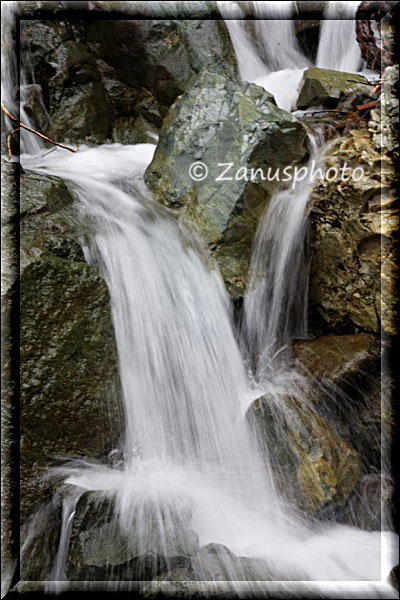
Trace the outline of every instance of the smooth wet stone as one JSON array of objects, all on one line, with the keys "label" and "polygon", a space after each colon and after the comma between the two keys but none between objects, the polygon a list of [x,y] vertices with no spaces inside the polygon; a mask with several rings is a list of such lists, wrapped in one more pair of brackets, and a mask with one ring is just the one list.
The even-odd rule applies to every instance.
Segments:
[{"label": "smooth wet stone", "polygon": [[[272,96],[257,85],[245,83],[239,84],[219,74],[206,72],[193,79],[185,94],[175,102],[164,121],[154,158],[146,172],[145,179],[158,201],[171,208],[201,239],[216,260],[229,291],[234,298],[242,297],[246,283],[252,242],[260,218],[276,186],[276,181],[261,181],[260,175],[252,182],[243,177],[245,169],[264,169],[265,177],[272,176],[276,170],[301,161],[307,153],[304,128],[291,114],[277,107]],[[208,167],[208,176],[200,181],[193,180],[189,173],[190,166],[199,160]],[[224,169],[221,164],[232,163],[232,170],[224,176],[232,179],[216,181]],[[237,179],[236,172],[241,168],[241,174]]]},{"label": "smooth wet stone", "polygon": [[357,88],[364,89],[370,91],[369,86],[365,85],[365,78],[360,75],[356,74],[315,67],[310,67],[304,71],[303,79],[300,84],[300,90],[297,105],[297,109],[305,109],[309,107],[322,105],[332,109],[337,106],[341,97],[348,95]]}]

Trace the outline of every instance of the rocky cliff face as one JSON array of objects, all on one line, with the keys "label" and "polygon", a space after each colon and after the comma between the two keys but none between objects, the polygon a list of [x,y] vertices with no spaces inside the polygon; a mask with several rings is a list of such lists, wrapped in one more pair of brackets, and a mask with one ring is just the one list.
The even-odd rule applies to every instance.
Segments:
[{"label": "rocky cliff face", "polygon": [[[351,178],[347,181],[321,182],[314,187],[310,200],[311,222],[314,235],[310,282],[310,294],[311,310],[320,314],[330,330],[345,333],[367,331],[379,334],[381,329],[390,334],[394,333],[393,314],[395,299],[395,284],[396,270],[394,250],[395,233],[398,226],[398,214],[394,204],[394,169],[390,156],[383,156],[372,147],[371,134],[366,130],[354,130],[334,142],[326,158],[326,166],[339,169],[345,161],[351,169],[362,168],[365,172],[358,182]],[[382,285],[385,292],[381,297]]]}]

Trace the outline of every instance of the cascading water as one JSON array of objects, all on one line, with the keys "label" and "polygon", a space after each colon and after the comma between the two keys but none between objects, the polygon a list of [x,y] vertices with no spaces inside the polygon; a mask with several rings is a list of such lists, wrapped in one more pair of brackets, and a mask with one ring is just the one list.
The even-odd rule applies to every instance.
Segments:
[{"label": "cascading water", "polygon": [[[250,269],[250,281],[245,299],[243,336],[252,355],[258,357],[256,371],[258,380],[270,377],[277,368],[277,363],[273,358],[279,350],[293,338],[305,338],[307,333],[307,288],[308,284],[307,235],[308,220],[306,208],[314,181],[306,177],[294,187],[278,192],[271,200],[260,224],[254,244]],[[323,136],[316,133],[309,136],[311,155],[307,169],[322,170],[324,152],[321,148]]]},{"label": "cascading water", "polygon": [[[180,546],[190,546],[195,535],[201,546],[211,542],[225,545],[236,555],[260,560],[278,578],[333,580],[380,579],[380,533],[359,532],[345,527],[328,528],[322,522],[311,527],[289,512],[275,490],[268,466],[252,438],[244,417],[246,407],[262,390],[250,390],[230,321],[226,295],[217,272],[208,273],[205,259],[194,240],[152,201],[141,179],[155,147],[148,145],[130,146],[110,145],[68,156],[57,150],[35,158],[22,157],[24,167],[38,173],[62,176],[77,201],[76,209],[79,222],[88,222],[94,233],[82,242],[88,261],[97,267],[109,286],[124,396],[126,427],[123,467],[115,468],[87,463],[72,462],[58,470],[67,485],[108,496],[115,501],[114,529],[133,533],[132,540],[141,555],[146,555],[150,539],[157,538],[163,556],[169,556],[178,536]],[[57,559],[59,577],[63,574],[65,549],[74,506],[64,509],[63,545]],[[251,567],[245,570],[228,557],[224,563],[230,579],[255,580]]]},{"label": "cascading water", "polygon": [[320,38],[316,60],[316,66],[322,68],[338,70],[350,72],[358,72],[362,66],[362,61],[360,48],[355,37],[355,15],[359,2],[352,1],[348,2],[331,1],[327,3],[324,13],[324,19],[321,27]]},{"label": "cascading water", "polygon": [[[155,150],[153,145],[123,146],[116,144],[87,149],[71,156],[60,150],[43,153],[43,147],[26,146],[21,161],[24,168],[40,174],[62,177],[74,198],[76,219],[87,233],[80,240],[87,260],[108,284],[118,351],[125,415],[123,459],[114,466],[73,460],[53,472],[62,477],[66,491],[58,553],[50,578],[49,590],[58,591],[57,582],[65,580],[69,537],[79,496],[87,490],[112,502],[113,516],[108,536],[122,531],[140,557],[156,550],[168,562],[178,545],[181,551],[210,543],[223,544],[237,556],[250,558],[250,562],[241,562],[227,553],[223,560],[226,576],[233,582],[242,579],[253,594],[266,590],[255,582],[261,579],[308,581],[306,590],[319,590],[318,581],[335,581],[330,597],[341,594],[340,581],[363,581],[381,581],[381,541],[390,546],[390,536],[304,520],[292,511],[276,491],[270,465],[247,424],[244,414],[253,399],[264,394],[299,393],[303,380],[287,370],[286,356],[278,351],[295,335],[305,335],[305,316],[307,301],[306,219],[305,212],[310,189],[309,184],[280,192],[272,199],[257,236],[251,269],[252,279],[245,302],[244,336],[247,350],[256,358],[256,384],[250,384],[233,330],[228,299],[218,271],[208,271],[207,258],[196,239],[151,198],[142,178]],[[295,33],[286,24],[279,61],[267,40],[269,21],[257,24],[257,37],[265,41],[262,52],[252,45],[235,9],[235,20],[227,23],[238,58],[242,78],[251,81],[261,75],[280,78],[272,69],[303,69],[308,63],[293,42]],[[394,597],[389,585],[374,589],[364,588],[365,597]],[[26,538],[21,561],[28,560],[32,528]],[[249,3],[256,15],[273,3]],[[270,590],[291,590],[289,581],[283,588],[271,583]],[[322,153],[315,147],[311,159],[322,160]],[[236,582],[234,589],[239,595],[244,591]],[[287,435],[283,426],[278,435]],[[351,585],[345,592],[351,597]]]}]

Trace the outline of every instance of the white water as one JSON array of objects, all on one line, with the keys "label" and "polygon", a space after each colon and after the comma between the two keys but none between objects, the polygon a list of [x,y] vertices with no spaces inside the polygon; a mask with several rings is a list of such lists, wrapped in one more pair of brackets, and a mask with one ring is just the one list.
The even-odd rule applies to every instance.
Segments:
[{"label": "white water", "polygon": [[[272,376],[277,367],[277,362],[274,357],[278,352],[279,362],[283,355],[278,351],[294,338],[304,338],[307,334],[308,244],[307,231],[308,223],[307,204],[314,183],[307,176],[293,188],[276,193],[270,202],[258,229],[253,248],[250,270],[250,281],[245,299],[244,308],[245,321],[243,334],[251,351],[257,358],[258,365],[256,369],[257,379],[262,381]],[[310,172],[313,164],[315,172],[323,167],[323,152],[321,148],[322,138],[309,136],[311,155],[307,168]]]},{"label": "white water", "polygon": [[[196,241],[153,201],[143,182],[143,175],[155,149],[153,145],[123,146],[117,144],[84,150],[74,156],[60,150],[43,153],[43,149],[21,159],[24,167],[38,173],[62,176],[76,200],[77,219],[92,232],[81,241],[88,262],[103,276],[109,286],[120,367],[126,423],[123,466],[116,467],[73,461],[61,469],[67,485],[75,486],[78,494],[87,489],[111,495],[116,500],[116,526],[133,534],[144,553],[151,535],[149,521],[153,519],[167,555],[176,527],[185,527],[197,533],[201,546],[213,541],[228,546],[236,555],[266,559],[266,571],[275,577],[299,580],[334,581],[337,594],[343,581],[379,581],[387,576],[388,564],[381,565],[381,550],[395,544],[388,534],[362,532],[350,527],[307,524],[294,515],[276,493],[268,464],[247,427],[243,414],[251,401],[265,390],[283,394],[293,380],[285,375],[278,381],[271,378],[271,367],[277,364],[274,355],[294,335],[305,334],[306,274],[299,276],[306,228],[305,211],[309,190],[305,185],[292,192],[281,192],[274,198],[260,228],[252,262],[252,284],[246,300],[246,337],[253,351],[260,357],[256,374],[263,388],[253,389],[247,379],[240,351],[233,332],[227,296],[218,272],[207,272],[205,256]],[[291,38],[282,38],[285,61],[267,64],[271,46],[266,43],[261,59],[238,23],[231,29],[243,79],[244,68],[255,76],[263,64],[267,74],[274,64],[293,72]],[[64,506],[61,542],[53,574],[55,580],[64,580],[70,527],[77,498],[67,497]],[[395,597],[388,586],[381,586],[371,597]],[[269,77],[285,95],[280,73],[272,72]],[[238,567],[228,562],[226,566],[232,579],[238,578]],[[257,30],[267,36],[266,22]],[[266,248],[271,249],[266,263],[264,256]],[[288,316],[298,313],[294,322]],[[265,271],[274,276],[265,279]]]},{"label": "white water", "polygon": [[355,15],[359,2],[357,1],[330,1],[327,4],[324,14],[324,20],[321,27],[320,34],[320,40],[316,60],[316,66],[318,67],[350,72],[359,72],[362,66],[362,60],[360,48],[355,36]]},{"label": "white water", "polygon": [[[296,39],[293,17],[295,13],[294,3],[289,1],[248,2],[244,3],[218,1],[217,5],[227,25],[238,61],[241,79],[261,86],[274,95],[278,106],[289,111],[295,110],[302,77],[305,69],[312,65],[310,59],[305,56]],[[321,26],[319,43],[315,66],[329,69],[352,72],[360,72],[363,65],[359,46],[355,36],[355,14],[359,2],[341,2],[331,1],[326,3],[323,22]],[[244,20],[245,12],[241,5],[246,6],[248,20]],[[255,20],[250,20],[253,15]]]}]

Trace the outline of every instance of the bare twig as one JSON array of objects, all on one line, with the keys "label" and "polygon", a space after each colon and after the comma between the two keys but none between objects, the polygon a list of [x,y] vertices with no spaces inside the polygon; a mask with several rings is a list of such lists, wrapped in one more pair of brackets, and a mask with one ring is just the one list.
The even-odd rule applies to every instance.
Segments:
[{"label": "bare twig", "polygon": [[18,126],[18,127],[8,133],[7,138],[7,154],[9,159],[13,158],[12,157],[11,144],[11,138],[13,134],[20,130],[20,126]]},{"label": "bare twig", "polygon": [[49,143],[74,153],[78,151],[69,147],[59,143],[51,139],[45,135],[37,131],[21,122],[18,118],[14,117],[6,108],[3,102],[1,102],[1,108],[8,118],[12,121],[19,125],[18,127],[8,134],[7,139],[7,149],[9,157],[11,157],[11,135],[17,131],[22,128],[33,133],[43,139]]}]

